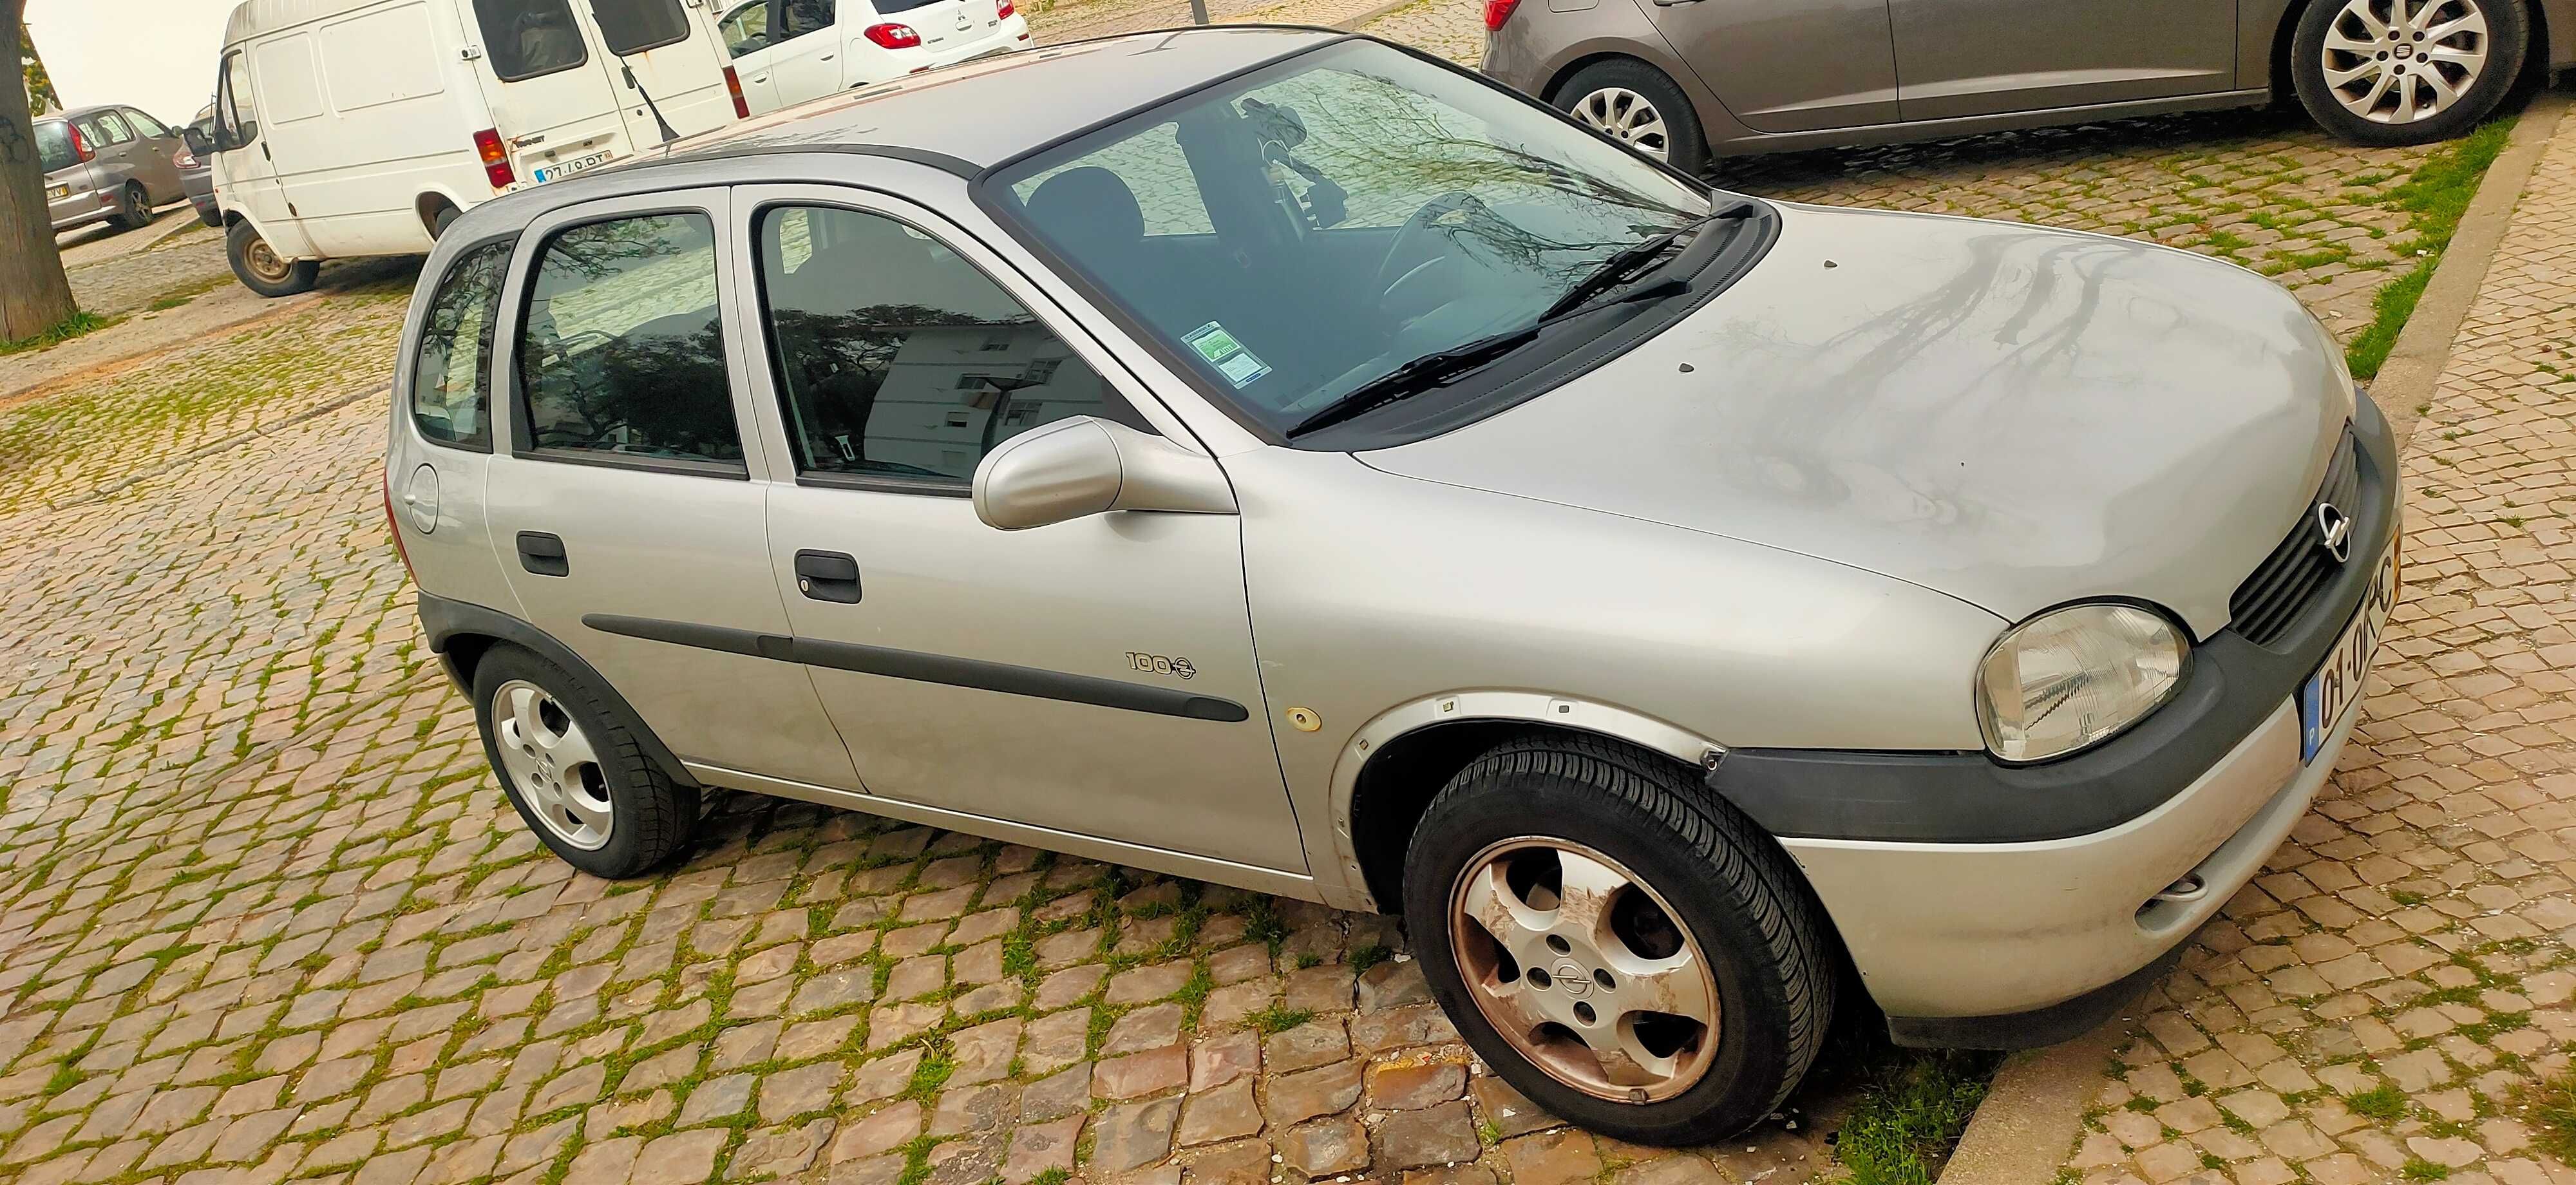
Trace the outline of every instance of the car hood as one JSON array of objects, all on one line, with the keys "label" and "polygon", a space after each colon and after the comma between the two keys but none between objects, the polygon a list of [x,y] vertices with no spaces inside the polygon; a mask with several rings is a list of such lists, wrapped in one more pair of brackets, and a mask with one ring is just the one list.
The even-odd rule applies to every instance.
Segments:
[{"label": "car hood", "polygon": [[1757,268],[1673,328],[1551,393],[1431,440],[1361,454],[1366,463],[1396,473],[1656,521],[1811,555],[1942,591],[2014,621],[2065,601],[2133,597],[2166,607],[2202,638],[2227,624],[2229,594],[2305,513],[2354,406],[2339,348],[2291,296],[2257,275],[2187,253],[2109,237],[1958,218],[1782,205],[1781,238]]}]

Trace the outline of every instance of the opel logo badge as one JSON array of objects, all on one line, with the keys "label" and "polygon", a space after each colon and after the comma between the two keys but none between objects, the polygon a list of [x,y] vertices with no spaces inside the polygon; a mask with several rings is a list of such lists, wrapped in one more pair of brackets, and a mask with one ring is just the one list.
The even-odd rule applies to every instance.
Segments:
[{"label": "opel logo badge", "polygon": [[1578,998],[1588,995],[1593,985],[1591,980],[1585,976],[1579,967],[1569,960],[1561,962],[1554,970],[1555,980],[1564,987],[1567,995]]},{"label": "opel logo badge", "polygon": [[2352,519],[2338,508],[2329,503],[2320,503],[2316,508],[2316,521],[2320,544],[2338,564],[2348,562],[2352,529]]}]

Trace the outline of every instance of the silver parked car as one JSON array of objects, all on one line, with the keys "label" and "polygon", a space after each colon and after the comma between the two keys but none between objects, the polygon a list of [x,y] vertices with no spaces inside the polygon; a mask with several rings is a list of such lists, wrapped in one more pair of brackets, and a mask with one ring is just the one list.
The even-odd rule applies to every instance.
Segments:
[{"label": "silver parked car", "polygon": [[151,223],[155,206],[185,197],[176,158],[185,151],[179,133],[134,108],[96,105],[33,122],[53,229],[57,232],[109,219],[122,228],[136,228]]},{"label": "silver parked car", "polygon": [[627,877],[687,850],[705,786],[779,795],[1351,908],[1402,911],[1435,993],[1473,1047],[1549,1112],[1640,1142],[1711,1139],[1768,1114],[1817,1055],[1846,957],[1900,1041],[2009,1047],[2063,1039],[2120,1005],[2259,869],[2336,764],[2395,588],[2396,466],[2389,429],[2300,303],[2252,273],[2155,245],[2015,225],[1760,202],[1705,188],[1472,74],[1363,36],[1244,27],[1065,44],[817,101],[639,162],[478,206],[438,241],[408,320],[390,427],[385,502],[431,644],[473,703],[503,789],[540,839],[581,870]]},{"label": "silver parked car", "polygon": [[1889,142],[2161,113],[2255,105],[2292,93],[2327,131],[2352,142],[2377,145],[2421,144],[2462,134],[2496,107],[2516,81],[2576,64],[2576,0],[1765,0],[1487,0],[1485,72],[1556,104],[1598,130],[1693,173],[1719,155]]}]

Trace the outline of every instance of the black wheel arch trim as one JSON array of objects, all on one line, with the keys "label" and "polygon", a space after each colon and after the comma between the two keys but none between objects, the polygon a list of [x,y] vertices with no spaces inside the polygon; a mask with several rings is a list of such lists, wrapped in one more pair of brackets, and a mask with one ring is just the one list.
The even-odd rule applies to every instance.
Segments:
[{"label": "black wheel arch trim", "polygon": [[[2182,686],[2171,701],[2119,736],[2064,760],[2021,766],[2005,765],[1983,751],[1942,753],[1743,748],[1726,751],[1706,777],[1706,784],[1778,837],[1905,842],[1998,843],[2056,840],[2098,832],[2141,817],[2188,787],[2295,695],[2361,607],[2379,566],[2354,562],[2271,647],[2258,645],[2225,628],[2193,648]],[[2390,427],[2367,395],[2357,392],[2353,431],[2361,447],[2364,503],[2357,518],[2364,556],[2377,557],[2397,533],[2396,450]]]},{"label": "black wheel arch trim", "polygon": [[418,594],[417,605],[423,629],[449,678],[471,699],[472,681],[454,652],[453,643],[460,638],[479,637],[521,646],[589,683],[619,725],[636,738],[646,754],[673,782],[690,786],[698,785],[677,757],[607,679],[568,646],[532,624],[508,614],[479,605],[437,596],[423,591]]}]

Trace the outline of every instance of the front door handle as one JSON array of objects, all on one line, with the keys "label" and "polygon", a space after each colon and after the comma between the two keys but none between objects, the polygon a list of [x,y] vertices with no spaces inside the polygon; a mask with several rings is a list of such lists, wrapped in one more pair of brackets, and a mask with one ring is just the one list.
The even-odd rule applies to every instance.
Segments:
[{"label": "front door handle", "polygon": [[844,553],[800,549],[795,555],[794,568],[800,593],[810,599],[841,603],[858,603],[861,599],[860,574],[855,558]]},{"label": "front door handle", "polygon": [[516,544],[520,560],[524,569],[533,574],[555,577],[569,576],[568,558],[564,543],[559,536],[549,533],[522,531],[516,535]]}]

